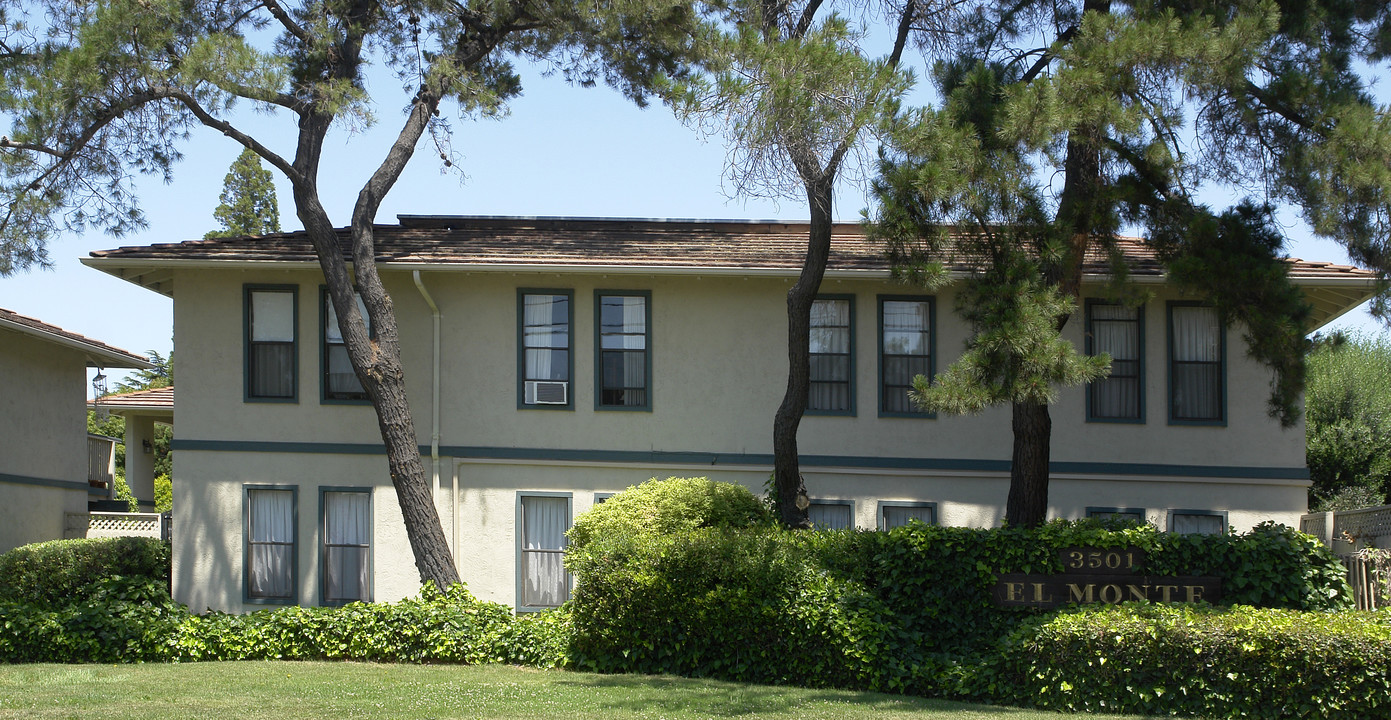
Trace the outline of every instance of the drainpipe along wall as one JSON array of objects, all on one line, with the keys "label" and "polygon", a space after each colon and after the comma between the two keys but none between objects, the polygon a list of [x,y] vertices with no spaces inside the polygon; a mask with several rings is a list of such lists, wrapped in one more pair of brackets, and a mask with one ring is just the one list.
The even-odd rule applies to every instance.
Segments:
[{"label": "drainpipe along wall", "polygon": [[[441,313],[425,286],[419,270],[413,270],[412,275],[415,284],[431,311],[433,330],[432,377],[432,415],[431,448],[432,481],[431,488],[432,501],[438,506],[437,495],[440,479],[440,400],[441,396],[440,379]],[[451,514],[451,521],[453,526],[454,546],[451,550],[457,567],[458,504],[456,475],[453,497],[453,510]]]}]

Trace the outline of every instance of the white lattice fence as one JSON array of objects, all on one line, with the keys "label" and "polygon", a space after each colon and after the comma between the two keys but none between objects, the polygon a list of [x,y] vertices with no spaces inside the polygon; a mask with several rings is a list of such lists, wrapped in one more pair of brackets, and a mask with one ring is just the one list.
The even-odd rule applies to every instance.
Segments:
[{"label": "white lattice fence", "polygon": [[122,513],[90,512],[88,520],[87,538],[118,537],[161,537],[161,515],[157,513]]}]

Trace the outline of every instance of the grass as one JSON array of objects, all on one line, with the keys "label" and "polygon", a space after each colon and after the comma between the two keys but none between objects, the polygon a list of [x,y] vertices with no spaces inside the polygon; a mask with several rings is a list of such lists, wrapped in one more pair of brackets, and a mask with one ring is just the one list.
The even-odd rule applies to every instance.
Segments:
[{"label": "grass", "polygon": [[[0,718],[53,719],[147,718],[152,719],[328,718],[334,720],[366,718],[582,718],[589,720],[616,718],[796,718],[836,720],[985,720],[1059,720],[1060,714],[867,693],[761,686],[660,676],[602,675],[498,666],[434,666],[307,662],[226,662],[220,663],[125,665],[0,665]],[[1090,716],[1097,720],[1138,716]]]}]

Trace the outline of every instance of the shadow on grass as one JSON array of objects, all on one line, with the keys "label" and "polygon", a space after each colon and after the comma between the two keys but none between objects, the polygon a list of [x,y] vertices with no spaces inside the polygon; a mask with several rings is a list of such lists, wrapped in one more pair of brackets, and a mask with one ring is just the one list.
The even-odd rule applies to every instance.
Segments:
[{"label": "shadow on grass", "polygon": [[808,705],[839,706],[854,706],[864,711],[904,713],[934,712],[960,714],[965,717],[1005,717],[1016,714],[1036,715],[1038,710],[978,705],[944,700],[858,691],[811,689],[792,686],[751,685],[715,680],[646,675],[604,675],[575,673],[555,681],[554,685],[618,692],[604,692],[595,709],[696,713],[716,717],[740,717],[774,713],[796,714],[798,709]]}]

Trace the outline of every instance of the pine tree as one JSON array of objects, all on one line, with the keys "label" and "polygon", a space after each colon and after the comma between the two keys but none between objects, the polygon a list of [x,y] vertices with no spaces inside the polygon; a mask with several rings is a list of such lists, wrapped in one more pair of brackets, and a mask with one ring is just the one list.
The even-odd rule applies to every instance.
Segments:
[{"label": "pine tree", "polygon": [[208,231],[203,238],[232,237],[246,235],[263,235],[280,231],[278,204],[271,172],[262,167],[260,157],[250,149],[244,149],[232,164],[224,180],[224,188],[219,198],[220,202],[212,215],[222,226],[221,230]]},{"label": "pine tree", "polygon": [[[1088,255],[1110,257],[1115,298],[1135,302],[1114,237],[1125,225],[1141,229],[1176,284],[1210,299],[1225,323],[1242,325],[1251,356],[1272,368],[1271,414],[1289,426],[1298,419],[1308,309],[1286,275],[1280,252],[1284,239],[1270,206],[1282,200],[1298,204],[1317,233],[1340,240],[1357,260],[1384,274],[1391,269],[1387,225],[1391,218],[1391,120],[1371,104],[1358,62],[1375,63],[1385,56],[1387,8],[1381,3],[1292,0],[1278,5],[1218,2],[1045,2],[1008,3],[975,2],[956,56],[936,69],[943,106],[903,114],[894,129],[875,189],[881,201],[873,232],[887,241],[901,275],[931,284],[948,281],[944,260],[973,268],[960,310],[980,324],[968,356],[932,383],[920,378],[918,398],[930,407],[959,413],[1002,402],[1013,405],[1014,452],[1007,522],[1032,526],[1046,519],[1051,421],[1047,410],[1056,386],[1085,381],[1089,374],[1074,348],[1036,355],[1037,348],[1055,347],[1080,294],[1083,262]],[[996,308],[1007,279],[1029,278],[1027,297],[1043,298],[1053,322],[1021,324]],[[1210,209],[1194,197],[1203,182],[1252,193],[1228,209]],[[1048,336],[1019,344],[1020,337],[1045,330]]]}]

